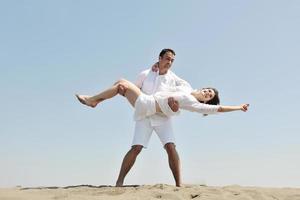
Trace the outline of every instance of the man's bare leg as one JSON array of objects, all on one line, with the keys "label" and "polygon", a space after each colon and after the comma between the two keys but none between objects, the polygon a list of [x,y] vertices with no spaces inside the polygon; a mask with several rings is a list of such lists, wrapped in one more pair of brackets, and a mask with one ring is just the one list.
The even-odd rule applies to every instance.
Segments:
[{"label": "man's bare leg", "polygon": [[165,148],[168,154],[169,166],[173,174],[176,184],[177,187],[180,187],[181,185],[181,180],[180,165],[180,161],[179,156],[176,150],[175,145],[176,144],[171,143],[167,143],[165,146]]},{"label": "man's bare leg", "polygon": [[116,186],[119,187],[123,186],[124,181],[125,177],[132,167],[134,165],[136,158],[141,151],[143,147],[144,146],[138,145],[134,145],[127,153],[124,158],[122,163],[118,178],[116,182]]}]

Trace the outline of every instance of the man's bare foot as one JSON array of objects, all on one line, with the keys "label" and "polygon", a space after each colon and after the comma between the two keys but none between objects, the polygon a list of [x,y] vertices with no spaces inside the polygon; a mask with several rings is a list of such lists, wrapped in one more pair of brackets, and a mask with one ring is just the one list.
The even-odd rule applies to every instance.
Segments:
[{"label": "man's bare foot", "polygon": [[98,103],[97,102],[93,102],[89,100],[90,96],[85,95],[81,95],[75,94],[75,95],[80,102],[85,105],[89,106],[93,108],[97,106]]},{"label": "man's bare foot", "polygon": [[123,182],[117,181],[115,186],[118,187],[122,187],[123,186]]}]

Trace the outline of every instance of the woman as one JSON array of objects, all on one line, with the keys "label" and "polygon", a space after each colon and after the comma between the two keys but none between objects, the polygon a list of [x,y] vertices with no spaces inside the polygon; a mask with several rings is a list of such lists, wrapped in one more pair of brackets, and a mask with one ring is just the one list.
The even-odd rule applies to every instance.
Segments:
[{"label": "woman", "polygon": [[139,120],[145,117],[158,113],[164,114],[170,116],[178,114],[176,107],[177,106],[182,109],[197,112],[204,114],[213,114],[219,112],[228,112],[240,110],[246,112],[250,104],[242,104],[238,106],[223,106],[219,105],[219,100],[218,91],[213,88],[204,88],[200,90],[193,91],[189,93],[181,90],[180,88],[173,88],[172,91],[166,92],[159,92],[153,95],[147,95],[145,94],[131,82],[124,79],[121,79],[115,83],[112,87],[94,96],[76,95],[79,101],[84,104],[91,107],[95,107],[102,101],[113,97],[119,93],[119,91],[123,91],[122,95],[126,97],[131,105],[135,108],[135,119]]},{"label": "woman", "polygon": [[170,116],[178,114],[178,108],[194,112],[198,112],[204,114],[204,115],[217,113],[220,112],[228,112],[240,110],[246,112],[250,104],[242,104],[238,106],[227,106],[219,105],[219,100],[218,91],[213,88],[205,88],[198,90],[193,91],[189,93],[181,90],[180,88],[174,88],[168,92],[159,92],[153,95],[147,95],[141,92],[139,88],[131,82],[122,78],[121,80],[117,81],[113,86],[102,92],[94,96],[80,95],[76,94],[77,99],[83,104],[94,108],[101,102],[105,100],[113,97],[122,91],[124,96],[126,97],[129,102],[135,109],[135,114],[134,116],[135,120],[140,120],[148,116],[158,113]]}]

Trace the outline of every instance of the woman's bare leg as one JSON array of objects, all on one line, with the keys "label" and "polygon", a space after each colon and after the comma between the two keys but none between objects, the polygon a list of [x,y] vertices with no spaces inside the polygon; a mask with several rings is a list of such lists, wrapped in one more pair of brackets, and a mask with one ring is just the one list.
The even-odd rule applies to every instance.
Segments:
[{"label": "woman's bare leg", "polygon": [[77,99],[83,104],[91,107],[95,107],[102,101],[113,97],[118,94],[118,85],[115,84],[110,88],[96,95],[92,96],[84,95],[80,95],[76,94]]},{"label": "woman's bare leg", "polygon": [[141,93],[140,89],[132,83],[131,82],[124,79],[120,79],[122,80],[117,81],[113,86],[102,92],[96,95],[92,96],[84,95],[80,95],[76,94],[77,99],[83,104],[92,107],[96,107],[100,102],[113,97],[117,95],[120,89],[122,89],[122,91],[125,91],[124,95],[128,100],[130,104],[134,107],[135,102],[138,97]]},{"label": "woman's bare leg", "polygon": [[125,88],[125,92],[124,95],[132,106],[134,107],[135,105],[135,103],[137,99],[141,93],[140,87],[139,89],[135,84],[134,84],[131,82],[122,80],[120,84],[120,86]]}]

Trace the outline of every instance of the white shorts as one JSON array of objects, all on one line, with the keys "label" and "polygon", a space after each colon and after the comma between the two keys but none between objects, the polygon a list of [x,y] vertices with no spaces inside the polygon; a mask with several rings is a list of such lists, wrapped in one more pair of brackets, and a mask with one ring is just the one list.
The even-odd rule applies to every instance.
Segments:
[{"label": "white shorts", "polygon": [[136,121],[141,120],[156,113],[156,103],[154,97],[151,95],[147,95],[142,93],[142,94],[138,95],[140,96],[136,99],[135,105],[134,120]]},{"label": "white shorts", "polygon": [[133,140],[132,145],[141,145],[145,148],[147,148],[150,139],[153,131],[154,130],[157,134],[163,146],[168,143],[174,143],[175,145],[175,139],[172,126],[171,119],[170,119],[166,121],[161,125],[157,126],[152,126],[149,118],[145,118],[145,119],[137,121],[136,121]]}]

